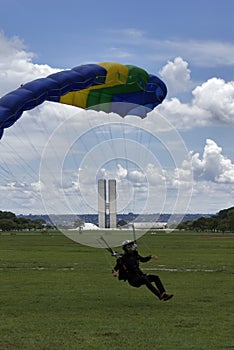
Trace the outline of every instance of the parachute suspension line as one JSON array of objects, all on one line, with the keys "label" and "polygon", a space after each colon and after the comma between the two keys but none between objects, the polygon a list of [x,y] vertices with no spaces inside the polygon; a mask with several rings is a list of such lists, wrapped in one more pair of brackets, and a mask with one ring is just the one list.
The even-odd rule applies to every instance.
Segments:
[{"label": "parachute suspension line", "polygon": [[97,241],[100,246],[100,248],[104,250],[104,254],[106,262],[106,263],[111,270],[113,266],[113,264],[111,264],[111,263],[108,257],[109,257],[109,254],[107,252],[108,250],[110,254],[110,252],[107,248],[101,237],[102,237],[101,235],[99,239],[97,239]]},{"label": "parachute suspension line", "polygon": [[[141,141],[142,135],[139,136],[139,129],[141,132],[141,129],[140,129],[135,126],[133,126],[132,129],[132,136],[131,136],[134,141],[136,145],[135,154],[137,154],[137,159],[141,160]],[[135,183],[133,181],[132,188],[132,198],[131,203],[130,212],[135,213],[136,213],[137,209],[137,196]],[[136,170],[138,165],[136,161],[136,164],[134,164]]]},{"label": "parachute suspension line", "polygon": [[[73,169],[75,168],[74,172],[76,173],[79,184],[79,190],[81,189],[82,183],[79,178],[80,174],[79,170],[82,168],[82,160],[88,154],[92,164],[92,165],[97,170],[99,165],[98,160],[92,152],[92,148],[101,144],[102,148],[102,153],[107,153],[106,146],[111,148],[109,144],[105,144],[105,148],[102,144],[105,139],[102,137],[109,134],[106,131],[102,132],[102,128],[105,128],[105,123],[103,127],[103,125],[99,125],[96,127],[92,124],[92,120],[88,116],[85,121],[86,121],[88,127],[86,132],[79,137],[73,144],[67,144],[70,148],[74,147],[74,151],[72,150],[69,160],[70,158],[73,163]],[[67,140],[71,139],[72,132],[67,123],[63,123],[65,124],[64,134]],[[84,201],[79,201],[79,210],[83,210],[83,211],[87,210],[87,206]],[[82,155],[82,159],[78,160],[77,153],[76,149]],[[92,141],[90,147],[86,138]],[[93,182],[96,184],[96,181]],[[71,167],[71,162],[70,165]]]},{"label": "parachute suspension line", "polygon": [[[2,177],[8,183],[3,185],[10,190],[8,191],[18,191],[24,194],[30,192],[30,196],[37,201],[40,199],[40,194],[36,191],[30,190],[30,185],[38,181],[37,173],[35,171],[29,164],[25,164],[25,160],[18,151],[14,148],[4,139],[4,149],[8,148],[10,151],[11,157],[8,161],[17,166],[17,168],[14,167],[12,170],[5,160],[2,161],[4,168],[1,164],[1,170],[5,173]],[[19,170],[22,175],[22,169],[24,174],[24,178],[27,175],[30,180],[30,184],[28,186],[28,178],[27,181],[17,176]],[[11,196],[10,201],[18,207],[18,202],[15,196]]]},{"label": "parachute suspension line", "polygon": [[[32,153],[40,160],[42,155],[42,151],[44,147],[44,143],[48,140],[50,135],[42,117],[40,115],[40,123],[38,119],[34,119],[36,124],[36,125],[40,125],[40,132],[41,140],[45,140],[40,142],[40,149],[34,145],[36,139],[32,140],[28,131],[25,130],[24,126],[25,124],[28,128],[28,124],[23,122],[21,123],[17,123],[16,133],[13,127],[10,131],[13,135],[15,140],[18,140],[21,146],[22,146],[30,152],[29,154],[32,155]],[[30,178],[32,182],[38,182],[39,178],[39,169],[35,170],[27,161],[26,163],[26,158],[17,150],[17,146],[13,148],[7,141],[5,137],[3,141],[11,151],[11,157],[21,170],[26,175]],[[10,175],[9,180],[16,179],[14,180],[19,181],[19,177],[16,177],[15,172],[11,171],[9,166],[5,163],[5,167],[9,170],[5,171]],[[24,189],[21,190],[24,191]]]},{"label": "parachute suspension line", "polygon": [[[106,127],[106,124],[100,125],[94,128],[94,127],[92,124],[90,119],[88,119],[89,124],[94,136],[96,140],[96,145],[102,145],[102,144],[104,141],[108,141],[108,137],[107,137],[109,130],[108,128],[107,131],[108,132],[102,132],[102,127],[105,131]],[[106,155],[105,159],[107,159],[109,154],[111,154],[108,152],[110,151],[112,151],[112,149],[108,142],[107,143],[107,145],[105,142],[105,147],[102,147],[102,153]],[[94,159],[95,163],[97,163],[96,159]],[[108,124],[107,122],[107,128],[108,126],[109,122]],[[109,149],[109,151],[108,151],[107,146]],[[107,117],[106,115],[105,117]],[[104,138],[105,136],[105,140]]]},{"label": "parachute suspension line", "polygon": [[[116,150],[115,143],[115,141],[114,143],[115,138],[113,135],[115,124],[114,124],[110,122],[106,124],[105,125],[105,130],[104,134],[106,138],[107,144],[105,144],[105,147],[103,151],[105,155],[105,159],[109,159],[111,155],[111,160],[115,159],[116,167],[117,169],[118,157]],[[106,118],[110,118],[109,114]]]},{"label": "parachute suspension line", "polygon": [[[143,160],[145,161],[141,163],[144,164],[144,168],[140,168],[141,173],[142,171],[144,182],[146,181],[146,183],[141,185],[145,185],[149,186],[147,175],[147,170],[150,160],[150,156],[152,153],[152,134],[148,131],[144,130],[144,128],[140,127],[136,130],[136,138],[138,147],[137,149],[137,153],[139,156],[139,160]],[[134,197],[134,202],[135,204],[136,200],[137,195],[134,191],[135,196]]]},{"label": "parachute suspension line", "polygon": [[128,160],[127,150],[126,143],[126,133],[125,124],[123,123],[122,131],[124,144],[124,149],[125,159],[125,163],[127,171],[127,177],[129,173]]},{"label": "parachute suspension line", "polygon": [[[27,164],[25,166],[25,158],[14,148],[6,141],[4,140],[6,146],[10,149],[12,158],[19,167],[24,170],[24,173],[26,173],[32,181],[37,181],[38,179],[37,174],[35,171],[27,161]],[[8,173],[13,177],[11,178],[15,178],[17,182],[17,178],[16,176],[12,171],[8,171]],[[9,170],[10,170],[8,165],[6,165]]]},{"label": "parachute suspension line", "polygon": [[[69,151],[74,145],[74,143],[71,144],[71,140],[73,140],[73,129],[71,132],[71,128],[69,122],[69,117],[67,121],[66,118],[62,123],[63,131],[63,135],[66,135],[63,138],[65,149],[67,153],[71,158],[73,162],[73,170],[75,166],[75,170],[72,174],[72,178],[73,180],[74,173],[75,171],[78,176],[77,169],[80,169],[80,165],[77,160],[76,153],[76,149],[74,153],[73,150],[69,155]],[[64,166],[65,160],[66,159],[61,159],[61,158],[58,152],[58,146],[59,145],[51,143],[50,147],[54,155],[56,160],[62,165]],[[82,145],[84,150],[85,150],[84,154],[87,154],[89,151],[82,137],[81,136],[78,140]],[[84,203],[84,201],[80,200],[79,202],[79,206],[80,210],[85,212],[86,207]],[[58,176],[60,174],[55,174],[54,172],[50,170],[50,176],[55,180],[53,181],[57,182]],[[63,170],[65,169],[60,169],[61,178],[60,179],[60,184],[63,191]],[[54,208],[47,203],[47,207],[51,209],[53,213]],[[75,209],[76,208],[70,207],[70,208],[74,213]],[[61,121],[58,117],[59,123],[61,123]],[[48,134],[48,139],[50,136],[50,134]],[[95,163],[95,159],[93,158],[93,159]],[[71,187],[72,185],[72,180],[71,182]],[[60,127],[59,130],[61,129]]]},{"label": "parachute suspension line", "polygon": [[10,179],[9,175],[13,174],[11,173],[7,170],[6,169],[8,168],[5,162],[4,161],[4,166],[7,168],[4,168],[1,164],[0,166],[1,174],[1,178],[7,181],[11,180]]},{"label": "parachute suspension line", "polygon": [[[134,222],[132,223],[133,239],[133,240],[136,245],[136,249],[138,245],[137,242],[137,230],[136,230]],[[148,246],[145,242],[144,237],[142,237],[141,240],[141,246],[143,245],[149,253],[151,247]],[[143,234],[140,234],[140,238],[142,235]]]},{"label": "parachute suspension line", "polygon": [[[73,134],[74,130],[72,128],[72,131],[69,122],[69,118],[68,121],[65,120],[63,124],[63,132],[65,136],[66,148],[66,154],[69,158],[69,163],[68,161],[69,166],[68,170],[69,174],[69,181],[68,179],[69,186],[73,187],[73,181],[76,181],[76,176],[78,180],[79,178],[79,172],[80,168],[81,168],[77,158],[77,152],[77,148],[79,149],[78,152],[82,153],[83,149],[85,149],[85,153],[89,152],[83,141],[82,137],[77,140],[73,141]],[[80,210],[85,209],[85,205],[83,201],[79,200],[80,194],[80,186],[77,188],[79,189],[73,188],[73,194],[77,192],[78,192],[77,198],[77,202],[79,202],[79,206]],[[75,208],[71,207],[69,208],[73,211],[73,215],[76,210]],[[61,180],[61,184],[63,187],[63,177]],[[65,163],[65,159],[63,159],[63,167]],[[61,169],[62,175],[64,169]],[[81,150],[80,145],[82,145],[82,149]]]},{"label": "parachute suspension line", "polygon": [[135,226],[133,221],[132,225],[133,235],[133,240],[135,244],[137,240],[136,235]]},{"label": "parachute suspension line", "polygon": [[[40,192],[36,190],[33,190],[32,186],[39,181],[39,170],[30,165],[30,159],[27,160],[25,156],[21,151],[21,147],[29,151],[30,158],[33,152],[39,160],[41,155],[37,148],[35,147],[22,126],[19,122],[16,129],[12,128],[10,131],[11,134],[18,143],[18,147],[16,146],[14,147],[7,141],[7,136],[1,141],[1,145],[4,149],[4,153],[8,156],[8,160],[2,160],[2,164],[5,166],[4,173],[8,175],[4,177],[7,182],[7,186],[9,186],[9,191],[20,192],[30,200],[30,198],[38,202],[40,199]],[[10,201],[18,207],[18,203],[17,199],[11,199],[14,198],[18,198],[18,196],[11,196]],[[0,167],[3,169],[3,166]]]},{"label": "parachute suspension line", "polygon": [[[114,136],[115,128],[119,129],[119,124],[117,124],[117,125],[111,122],[108,123],[106,125],[107,132],[108,136],[108,140],[111,142],[109,143],[108,141],[109,152],[110,155],[112,155],[112,161],[114,160],[115,165],[114,174],[115,175],[111,175],[112,179],[114,177],[115,179],[115,176],[117,181],[117,173],[119,161],[119,157],[117,151],[116,152],[115,140],[119,138]],[[118,180],[117,182],[117,192],[118,190]],[[110,116],[108,113],[108,118],[110,118]]]},{"label": "parachute suspension line", "polygon": [[[110,112],[117,113],[123,117],[128,111],[119,107],[115,108],[113,102],[129,102],[139,104],[144,107],[148,105],[152,109],[162,102],[166,96],[167,92],[165,84],[157,77],[147,72],[142,68],[131,65],[126,66],[119,63],[107,62],[103,62],[98,64],[89,64],[52,74],[45,78],[37,79],[26,84],[6,95],[0,98],[0,139],[4,129],[12,125],[21,117],[23,112],[33,109],[45,102],[53,103],[70,104],[84,109],[88,108],[92,109],[101,95],[101,100],[105,107],[99,111],[106,111],[105,102],[111,107]],[[17,139],[20,140],[21,147],[26,149],[26,153],[33,161],[32,165],[22,163],[23,155],[20,148],[12,152],[20,159],[19,164],[26,170],[30,170],[31,174],[27,174],[27,176],[35,177],[37,182],[40,177],[39,171],[34,170],[39,167],[39,159],[44,160],[48,160],[44,151],[42,140],[47,141],[51,141],[51,149],[54,153],[54,160],[62,158],[58,155],[59,149],[55,144],[48,133],[47,128],[54,127],[55,123],[49,118],[45,118],[47,113],[38,113],[40,118],[36,118],[31,120],[26,118],[25,130],[30,130],[34,123],[37,127],[34,133],[30,133],[20,132],[20,139],[16,134],[13,144],[17,144]],[[108,152],[108,156],[113,153],[117,162],[116,149],[112,132],[112,128],[110,125],[109,130],[110,139],[113,147],[111,150],[111,144],[107,142],[103,143],[104,133],[102,134],[103,152],[105,156],[109,146],[112,153]],[[78,99],[83,89],[90,89],[90,94],[88,99]],[[55,171],[48,169],[48,175],[57,179]],[[94,132],[95,139],[100,142],[98,132]],[[127,172],[130,162],[125,156]],[[8,168],[3,172],[5,176],[10,173]],[[146,112],[140,113],[139,117],[146,117]],[[19,123],[19,128],[16,128],[17,132],[21,129],[23,124]],[[73,92],[76,94],[77,99],[73,96],[71,101],[70,98]],[[139,89],[132,88],[132,84],[138,85]],[[122,137],[126,141],[125,130]],[[126,143],[124,144],[125,153],[127,154]],[[123,94],[120,85],[124,86]],[[121,160],[124,152],[122,147]],[[117,94],[113,94],[116,87]],[[100,122],[98,131],[101,130]],[[144,84],[138,84],[141,80]],[[28,144],[30,144],[30,149],[27,148]],[[105,88],[105,94],[102,93]]]},{"label": "parachute suspension line", "polygon": [[[18,130],[17,134],[14,133],[15,138],[17,138],[20,142],[22,144],[30,146],[30,150],[33,150],[37,156],[41,157],[41,155],[37,148],[36,148],[34,144],[35,140],[34,138],[33,142],[34,141],[33,143],[31,139],[29,136],[29,132],[27,131],[25,131],[24,127],[25,123],[27,127],[27,123],[22,122],[21,124],[19,121],[18,126],[19,130],[20,128],[20,133]],[[44,134],[44,129],[43,132]],[[20,138],[19,136],[20,134]]]},{"label": "parachute suspension line", "polygon": [[[133,240],[136,245],[136,247],[138,246],[137,241],[137,230],[136,230],[134,222],[132,223],[133,239]],[[151,248],[151,247],[148,246],[145,242],[144,237],[142,237],[141,240],[141,247],[142,245],[146,248],[147,252],[149,252]],[[141,234],[140,237],[142,236]]]},{"label": "parachute suspension line", "polygon": [[[112,127],[113,123],[109,122],[108,123],[104,122],[103,124],[99,123],[100,124],[96,127],[93,126],[90,119],[88,119],[89,124],[92,132],[94,136],[93,139],[96,139],[95,145],[100,145],[101,149],[101,154],[102,152],[101,158],[102,162],[104,159],[104,164],[103,164],[99,162],[98,164],[98,159],[92,156],[92,151],[91,154],[92,158],[97,170],[100,171],[100,165],[102,168],[105,164],[105,160],[110,161],[110,155],[112,159],[117,157],[116,152],[113,141],[112,131]],[[106,122],[106,118],[109,118],[109,113],[107,116],[106,114],[102,116]],[[97,180],[97,178],[95,182],[96,184]],[[113,155],[114,152],[114,157]]]},{"label": "parachute suspension line", "polygon": [[[111,146],[108,146],[111,148],[111,152],[114,153],[114,157],[116,165],[116,169],[117,169],[118,161],[118,156],[116,152],[116,149],[114,144],[114,140],[115,138],[113,136],[112,127],[113,129],[115,124],[109,123],[107,125],[107,130],[109,134],[109,139],[111,142]],[[109,119],[109,114],[108,117]]]},{"label": "parachute suspension line", "polygon": [[146,160],[147,160],[149,159],[149,154],[152,152],[152,140],[153,138],[151,133],[147,133],[148,135],[148,139],[145,146],[149,151],[147,154],[148,154],[148,156],[146,156]]},{"label": "parachute suspension line", "polygon": [[[18,151],[16,147],[13,148],[4,138],[4,141],[9,149],[11,150],[11,156],[14,161],[17,165],[22,174],[23,169],[24,178],[28,177],[32,183],[37,183],[39,180],[39,167],[37,170],[33,168],[23,155]],[[30,151],[30,155],[34,154],[40,161],[41,157],[41,152],[35,147],[34,143],[29,136],[29,133],[25,131],[24,127],[18,122],[17,128],[21,129],[16,132],[12,129],[10,130],[14,137],[20,144],[22,146]],[[31,191],[31,195],[37,200],[41,197],[39,192]],[[19,177],[16,176],[16,171],[12,172],[11,170],[11,177],[17,182],[19,182]],[[25,187],[21,186],[23,187],[18,187],[18,189],[25,193]],[[21,182],[25,182],[22,178]],[[43,135],[44,138],[44,132]]]},{"label": "parachute suspension line", "polygon": [[[78,184],[79,187],[78,194],[81,189],[82,185],[82,184],[80,180],[80,172],[82,169],[82,167],[81,162],[79,162],[76,156],[76,152],[72,152],[72,160],[75,168],[75,172],[77,176]],[[77,146],[82,155],[85,155],[89,153],[90,149],[88,148],[84,138],[82,137],[80,137],[77,142]],[[87,211],[87,206],[86,206],[84,201],[80,199],[79,204],[79,210],[85,212]],[[98,165],[97,162],[96,158],[92,156],[92,152],[89,154],[91,154],[92,164],[95,165],[93,166]],[[82,148],[79,147],[82,146]]]},{"label": "parachute suspension line", "polygon": [[143,133],[142,128],[138,128],[137,131],[136,140],[138,144],[142,144]]},{"label": "parachute suspension line", "polygon": [[136,130],[136,140],[138,147],[138,153],[140,161],[144,156],[145,158],[145,156],[142,151],[142,147],[144,146],[144,132],[142,128],[140,127],[139,126]]},{"label": "parachute suspension line", "polygon": [[[128,182],[130,181],[129,174],[130,176],[129,161],[129,157],[127,147],[127,136],[126,128],[129,128],[129,125],[124,122],[126,121],[123,121],[122,126],[122,135],[124,151],[124,158],[125,162],[126,174],[127,186],[132,185]],[[128,203],[129,199],[129,195],[128,191],[123,191],[122,190],[122,194],[124,192],[125,198],[126,203]],[[131,213],[133,210],[132,206],[131,208],[131,203],[130,201],[130,206],[128,212],[130,211]],[[133,191],[134,193],[134,188]]]},{"label": "parachute suspension line", "polygon": [[[3,178],[8,181],[12,180],[12,177],[13,173],[10,169],[8,164],[7,164],[5,160],[1,160],[1,161],[3,165],[0,164],[0,168],[2,172],[1,174],[1,178]],[[0,152],[1,154],[1,150]]]}]

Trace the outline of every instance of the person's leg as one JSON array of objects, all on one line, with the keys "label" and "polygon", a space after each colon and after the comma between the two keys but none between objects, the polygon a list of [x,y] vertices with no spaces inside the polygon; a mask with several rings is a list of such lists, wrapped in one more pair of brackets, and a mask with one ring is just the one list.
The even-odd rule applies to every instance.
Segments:
[{"label": "person's leg", "polygon": [[160,276],[154,275],[147,275],[148,280],[152,283],[153,282],[154,282],[156,286],[160,293],[161,294],[163,294],[165,291],[165,289],[159,277]]},{"label": "person's leg", "polygon": [[154,282],[159,291],[160,295],[160,300],[164,300],[165,301],[170,300],[173,296],[173,294],[167,294],[163,285],[159,277],[160,276],[154,275],[147,275],[148,280],[152,283],[153,282]]},{"label": "person's leg", "polygon": [[142,285],[146,285],[147,288],[160,299],[161,298],[161,294],[159,290],[153,286],[150,280],[149,280],[147,275],[142,276],[139,280],[139,284]]}]

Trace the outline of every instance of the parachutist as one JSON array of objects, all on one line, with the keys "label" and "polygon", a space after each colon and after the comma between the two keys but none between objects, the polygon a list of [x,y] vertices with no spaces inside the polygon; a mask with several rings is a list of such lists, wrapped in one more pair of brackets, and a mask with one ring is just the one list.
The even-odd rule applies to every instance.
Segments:
[{"label": "parachutist", "polygon": [[[139,262],[146,262],[152,259],[157,259],[157,255],[151,255],[144,257],[141,256],[136,249],[134,241],[127,240],[122,243],[122,247],[124,251],[124,253],[121,257],[117,259],[117,263],[112,271],[113,276],[119,278],[119,280],[127,280],[130,285],[137,288],[145,284],[147,288],[161,300],[166,301],[172,298],[174,294],[167,294],[163,285],[158,275],[147,274],[143,273],[139,266]],[[154,282],[155,286],[152,284]]]}]

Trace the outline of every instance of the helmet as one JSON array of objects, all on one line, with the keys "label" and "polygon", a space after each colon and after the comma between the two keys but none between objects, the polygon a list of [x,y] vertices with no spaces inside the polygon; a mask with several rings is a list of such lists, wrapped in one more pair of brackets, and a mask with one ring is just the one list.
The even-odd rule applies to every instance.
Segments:
[{"label": "helmet", "polygon": [[134,241],[130,240],[126,240],[122,242],[122,247],[125,251],[125,247],[128,245],[132,245],[135,250],[136,246],[136,245]]},{"label": "helmet", "polygon": [[134,243],[134,241],[130,240],[126,240],[122,242],[122,247],[125,247],[127,245],[133,245]]}]

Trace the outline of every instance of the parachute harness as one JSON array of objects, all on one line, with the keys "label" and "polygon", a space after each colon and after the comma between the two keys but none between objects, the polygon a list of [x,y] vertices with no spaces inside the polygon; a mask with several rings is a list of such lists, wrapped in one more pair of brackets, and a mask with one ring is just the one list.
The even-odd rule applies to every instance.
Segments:
[{"label": "parachute harness", "polygon": [[[127,272],[128,274],[127,267],[122,262],[122,258],[123,254],[119,252],[112,249],[103,236],[100,236],[100,240],[105,244],[106,248],[106,249],[111,255],[112,256],[116,258],[117,263],[119,263],[119,280],[123,280],[126,281],[127,279]],[[136,239],[135,229],[134,224],[132,224],[133,234],[133,240],[127,240],[122,243],[122,246],[124,246],[131,243],[132,245],[133,243],[134,248],[137,248]],[[113,273],[113,270],[112,271]]]}]

